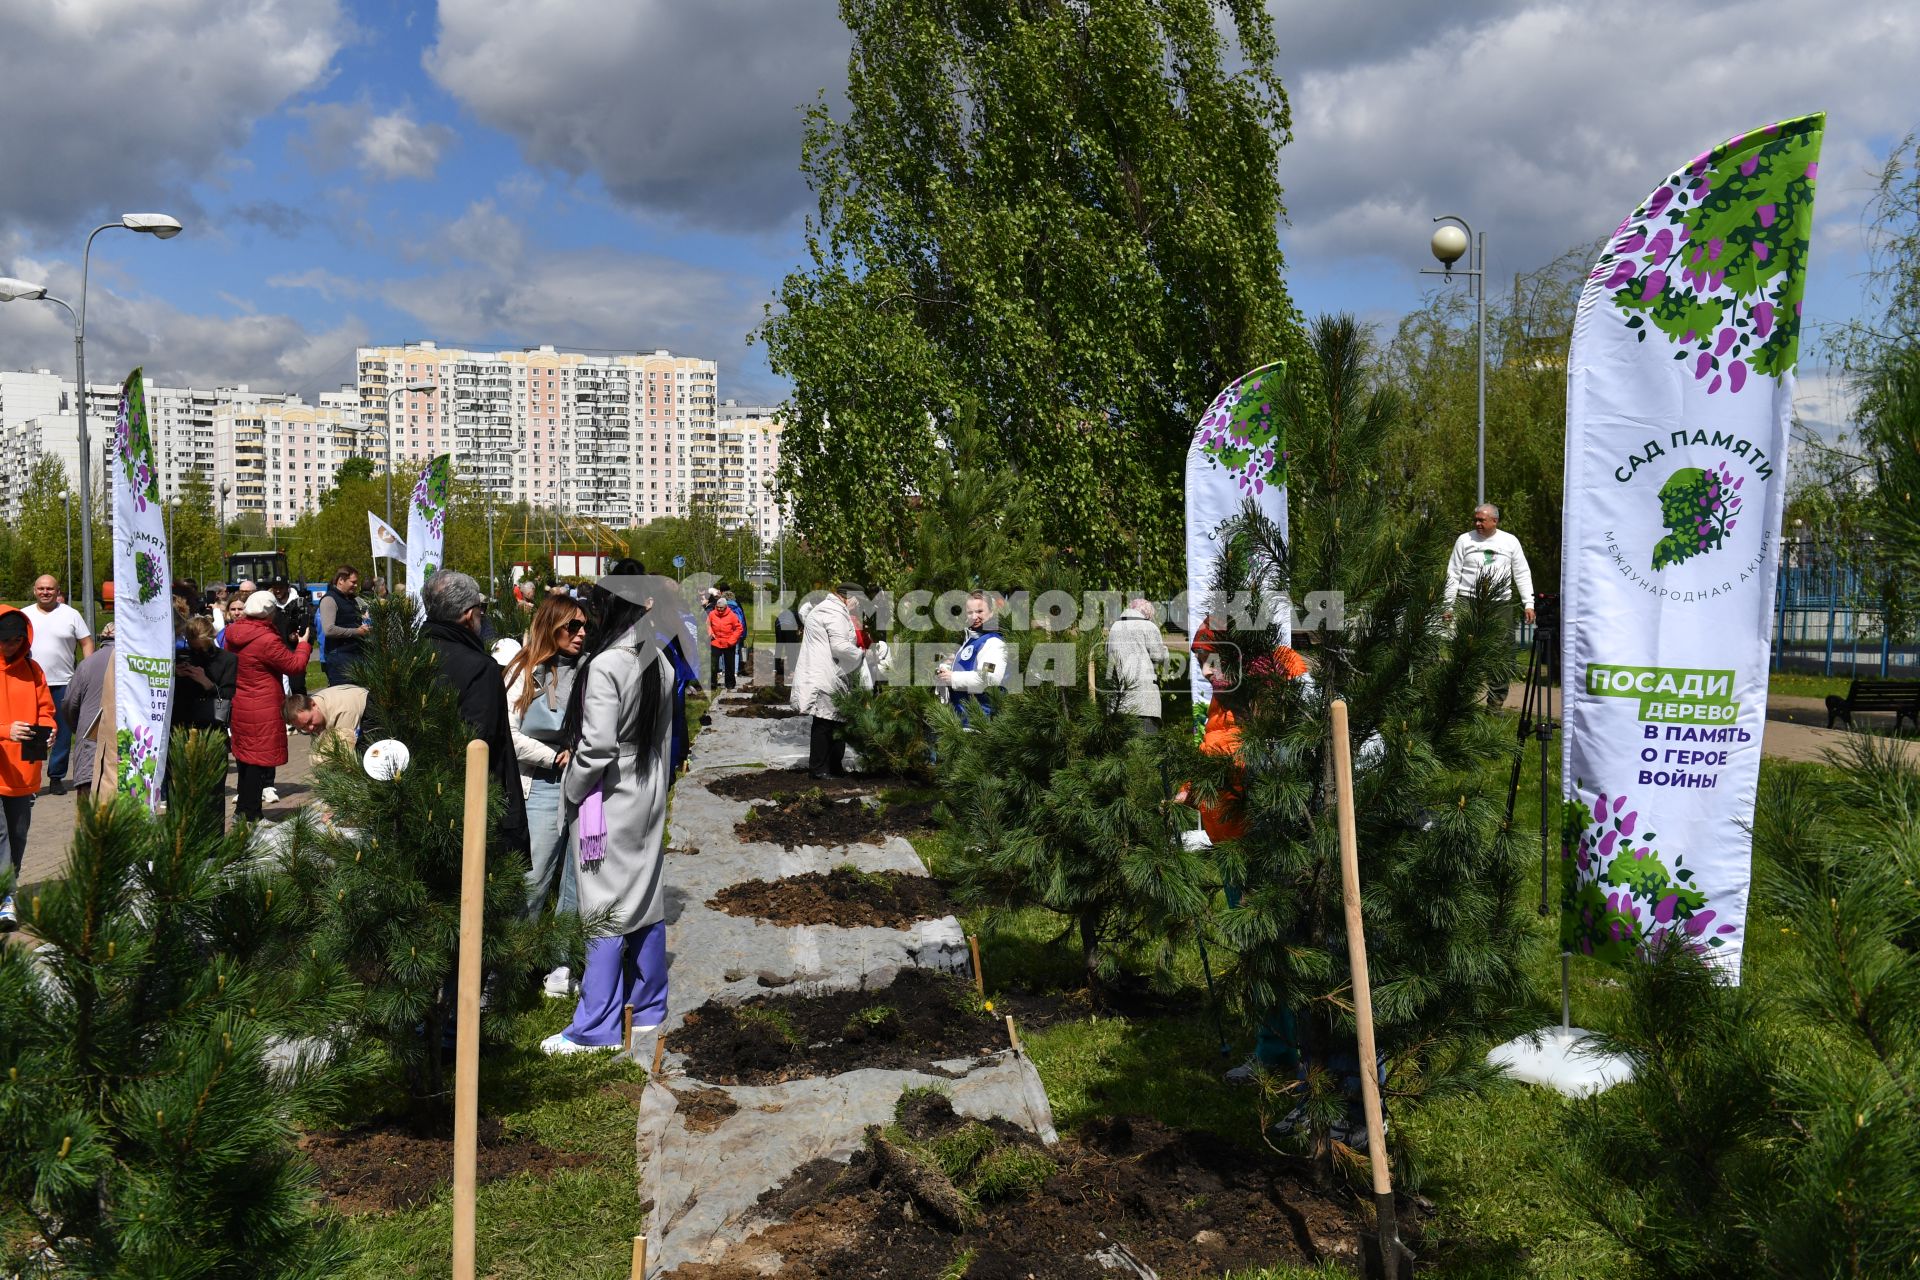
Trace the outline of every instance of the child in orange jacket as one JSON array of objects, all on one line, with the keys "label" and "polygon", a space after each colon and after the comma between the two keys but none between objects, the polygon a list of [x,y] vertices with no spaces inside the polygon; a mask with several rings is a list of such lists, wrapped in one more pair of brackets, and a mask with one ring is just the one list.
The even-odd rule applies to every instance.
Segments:
[{"label": "child in orange jacket", "polygon": [[[8,889],[18,882],[35,798],[41,786],[42,762],[56,721],[54,705],[43,671],[31,658],[31,624],[26,614],[9,606],[0,606],[0,810],[5,811],[0,833],[12,869]],[[0,932],[17,928],[17,918],[11,890],[0,901]]]}]

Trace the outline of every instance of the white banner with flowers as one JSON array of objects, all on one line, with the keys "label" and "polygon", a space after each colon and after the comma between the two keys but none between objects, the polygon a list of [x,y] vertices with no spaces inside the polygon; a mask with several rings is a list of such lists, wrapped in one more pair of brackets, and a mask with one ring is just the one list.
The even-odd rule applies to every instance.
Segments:
[{"label": "white banner with flowers", "polygon": [[1672,174],[1619,226],[1581,294],[1569,359],[1562,589],[1564,662],[1562,942],[1568,950],[1614,961],[1643,956],[1654,945],[1677,943],[1708,957],[1727,979],[1738,982],[1751,877],[1751,836],[1765,715],[1768,661],[1803,290],[1824,117],[1815,114],[1735,137]]},{"label": "white banner with flowers", "polygon": [[420,475],[409,500],[407,537],[405,543],[406,591],[418,602],[424,582],[443,565],[445,516],[450,502],[451,472],[451,455],[440,455],[430,461]]},{"label": "white banner with flowers", "polygon": [[[1205,626],[1223,527],[1251,502],[1286,535],[1288,529],[1287,462],[1283,430],[1273,398],[1287,372],[1280,361],[1251,370],[1221,391],[1203,417],[1190,444],[1185,470],[1187,579],[1187,629],[1190,641]],[[1197,661],[1189,661],[1189,674],[1195,732],[1204,722],[1213,691]],[[1291,611],[1283,606],[1277,619],[1283,643],[1291,643]],[[1255,621],[1243,618],[1240,625],[1250,629]]]},{"label": "white banner with flowers", "polygon": [[116,788],[157,811],[163,795],[172,702],[176,638],[170,587],[169,552],[142,371],[136,368],[125,381],[116,418],[110,467],[113,523],[116,728],[119,760]]}]

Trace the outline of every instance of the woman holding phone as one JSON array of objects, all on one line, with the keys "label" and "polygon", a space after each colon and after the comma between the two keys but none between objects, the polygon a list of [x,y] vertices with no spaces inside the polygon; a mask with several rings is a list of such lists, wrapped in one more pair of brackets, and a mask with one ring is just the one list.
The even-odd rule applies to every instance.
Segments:
[{"label": "woman holding phone", "polygon": [[[0,606],[0,728],[5,732],[0,744],[0,836],[11,865],[13,884],[19,880],[34,799],[40,789],[42,766],[55,722],[54,703],[43,673],[31,656],[31,625],[26,614],[10,606]],[[18,927],[12,892],[0,899],[0,932]]]}]

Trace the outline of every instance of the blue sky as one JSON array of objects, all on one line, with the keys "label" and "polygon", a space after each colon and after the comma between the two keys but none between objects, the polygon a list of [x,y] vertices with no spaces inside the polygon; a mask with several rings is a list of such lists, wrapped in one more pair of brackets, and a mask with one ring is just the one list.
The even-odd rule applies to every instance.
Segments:
[{"label": "blue sky", "polygon": [[[124,210],[159,209],[180,215],[188,232],[165,244],[115,231],[95,242],[89,369],[106,381],[140,361],[165,381],[242,382],[315,394],[351,378],[355,345],[421,338],[512,347],[542,342],[620,350],[666,347],[720,361],[723,397],[776,400],[783,389],[745,339],[783,274],[801,261],[800,106],[843,85],[848,40],[830,0],[443,0],[404,7],[339,0],[0,0],[10,50],[0,96],[0,273],[45,280],[71,298],[86,230]],[[1278,230],[1302,310],[1348,309],[1385,326],[1421,301],[1430,214],[1460,212],[1488,231],[1495,283],[1604,233],[1669,170],[1733,131],[1815,108],[1831,114],[1808,314],[1817,326],[1860,310],[1861,218],[1872,170],[1920,117],[1920,26],[1897,0],[1860,0],[1814,14],[1801,0],[1676,5],[1630,0],[1605,6],[1493,0],[1431,5],[1272,0],[1297,135],[1280,160],[1291,222]],[[71,343],[54,308],[0,305],[0,367],[69,367]],[[1809,359],[1802,412],[1829,423],[1845,414],[1831,379]]]}]

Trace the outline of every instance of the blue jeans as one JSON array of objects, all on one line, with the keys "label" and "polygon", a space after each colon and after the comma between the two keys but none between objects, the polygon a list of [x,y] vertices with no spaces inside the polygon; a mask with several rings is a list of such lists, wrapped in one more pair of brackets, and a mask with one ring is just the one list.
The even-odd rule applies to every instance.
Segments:
[{"label": "blue jeans", "polygon": [[73,726],[61,710],[67,685],[48,686],[55,710],[56,725],[47,766],[47,774],[50,780],[59,780],[65,777],[68,765]]},{"label": "blue jeans", "polygon": [[562,814],[562,787],[560,783],[534,779],[529,782],[525,802],[531,849],[531,860],[527,878],[526,914],[529,919],[538,916],[558,876],[556,915],[578,914],[577,871],[568,849],[568,833]]}]

